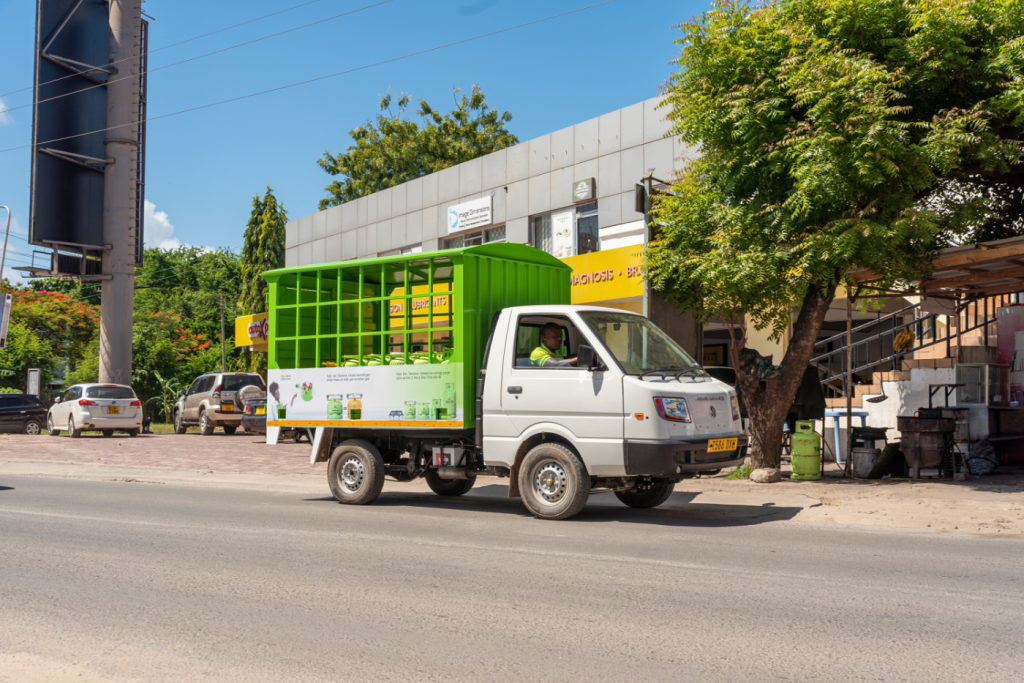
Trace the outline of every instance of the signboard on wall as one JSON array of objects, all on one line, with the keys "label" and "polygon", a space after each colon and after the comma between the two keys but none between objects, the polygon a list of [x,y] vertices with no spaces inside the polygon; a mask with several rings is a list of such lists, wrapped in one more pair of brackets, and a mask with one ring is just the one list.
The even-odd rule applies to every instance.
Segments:
[{"label": "signboard on wall", "polygon": [[571,304],[595,303],[604,301],[643,297],[643,245],[634,245],[614,249],[589,253],[561,259],[572,268],[571,283]]},{"label": "signboard on wall", "polygon": [[492,221],[492,197],[489,195],[448,207],[448,230],[449,234],[480,227],[491,225]]},{"label": "signboard on wall", "polygon": [[595,197],[595,187],[596,183],[594,178],[587,178],[581,180],[575,181],[572,186],[572,194],[574,202],[581,202],[591,200]]},{"label": "signboard on wall", "polygon": [[563,259],[575,255],[575,209],[562,210],[551,213],[551,226],[552,254],[557,258]]}]

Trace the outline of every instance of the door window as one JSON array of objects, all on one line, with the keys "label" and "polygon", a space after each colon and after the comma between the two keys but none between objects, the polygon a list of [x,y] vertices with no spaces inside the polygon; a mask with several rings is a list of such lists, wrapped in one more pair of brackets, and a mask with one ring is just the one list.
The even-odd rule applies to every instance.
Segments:
[{"label": "door window", "polygon": [[81,393],[82,389],[80,386],[74,386],[67,390],[67,391],[63,397],[62,402],[72,401],[77,399],[81,397]]},{"label": "door window", "polygon": [[579,335],[572,323],[564,317],[536,316],[524,316],[519,319],[516,335],[514,367],[519,368],[575,369],[575,350],[578,344]]}]

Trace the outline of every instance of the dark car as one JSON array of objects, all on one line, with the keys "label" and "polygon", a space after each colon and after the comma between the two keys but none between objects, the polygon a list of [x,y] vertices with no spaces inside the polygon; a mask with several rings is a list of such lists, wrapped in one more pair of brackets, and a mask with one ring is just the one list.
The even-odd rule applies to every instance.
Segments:
[{"label": "dark car", "polygon": [[243,428],[246,432],[266,434],[266,398],[247,399],[244,403],[242,415],[242,424]]},{"label": "dark car", "polygon": [[28,434],[40,434],[46,422],[48,407],[37,396],[26,394],[0,394],[0,431],[13,432],[22,432]]}]

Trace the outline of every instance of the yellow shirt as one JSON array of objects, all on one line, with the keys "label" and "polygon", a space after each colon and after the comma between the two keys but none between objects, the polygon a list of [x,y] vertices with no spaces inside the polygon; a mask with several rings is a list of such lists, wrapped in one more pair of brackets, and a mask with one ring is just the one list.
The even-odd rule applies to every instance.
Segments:
[{"label": "yellow shirt", "polygon": [[530,356],[531,365],[538,367],[544,367],[549,359],[557,359],[559,360],[564,358],[564,352],[560,349],[553,352],[542,344],[533,350]]}]

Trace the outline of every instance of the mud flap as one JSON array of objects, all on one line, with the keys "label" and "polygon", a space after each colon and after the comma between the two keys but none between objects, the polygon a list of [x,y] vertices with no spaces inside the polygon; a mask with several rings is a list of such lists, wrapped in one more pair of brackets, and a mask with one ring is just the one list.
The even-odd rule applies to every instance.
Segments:
[{"label": "mud flap", "polygon": [[310,464],[314,464],[321,461],[327,461],[330,456],[330,448],[333,438],[334,428],[316,427],[311,444]]}]

